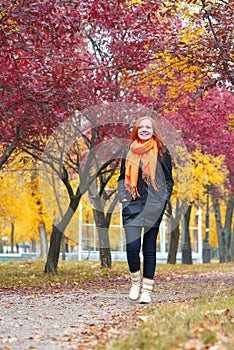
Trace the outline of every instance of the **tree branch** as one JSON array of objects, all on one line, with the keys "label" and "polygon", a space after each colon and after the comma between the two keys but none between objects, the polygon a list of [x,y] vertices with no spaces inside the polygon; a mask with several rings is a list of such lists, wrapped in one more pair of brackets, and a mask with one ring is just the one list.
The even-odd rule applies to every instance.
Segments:
[{"label": "tree branch", "polygon": [[[223,50],[222,45],[217,36],[215,30],[210,16],[208,12],[205,7],[206,7],[205,0],[202,0],[203,8],[207,16],[207,19],[213,36],[221,54],[223,54]],[[226,74],[230,80],[232,84],[233,86],[234,84],[234,77],[232,73],[229,69],[227,62],[224,59],[223,62],[222,62],[224,70]]]}]

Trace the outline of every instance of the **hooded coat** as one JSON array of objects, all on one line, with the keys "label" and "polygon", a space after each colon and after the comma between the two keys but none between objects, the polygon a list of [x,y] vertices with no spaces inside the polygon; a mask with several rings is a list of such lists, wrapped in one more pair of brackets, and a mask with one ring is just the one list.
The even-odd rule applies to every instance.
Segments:
[{"label": "hooded coat", "polygon": [[125,163],[127,155],[131,147],[127,147],[123,154],[121,162],[120,174],[118,180],[118,196],[119,200],[122,204],[123,210],[122,208],[123,225],[128,226],[153,227],[158,228],[165,210],[166,204],[170,197],[171,196],[174,183],[172,176],[172,162],[170,154],[166,147],[163,148],[163,155],[158,154],[156,169],[156,182],[158,190],[155,190],[152,185],[148,185],[142,178],[142,174],[141,163],[139,168],[137,189],[140,196],[134,200],[131,195],[126,189],[124,184],[125,178]]}]

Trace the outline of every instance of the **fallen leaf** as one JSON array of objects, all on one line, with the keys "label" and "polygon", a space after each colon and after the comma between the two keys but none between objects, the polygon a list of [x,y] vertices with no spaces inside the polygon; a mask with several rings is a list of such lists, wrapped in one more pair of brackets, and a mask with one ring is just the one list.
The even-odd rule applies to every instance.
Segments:
[{"label": "fallen leaf", "polygon": [[216,310],[206,311],[206,314],[223,315],[223,314],[225,315],[229,314],[230,310],[231,309],[224,309],[222,310]]},{"label": "fallen leaf", "polygon": [[138,320],[139,319],[143,322],[147,322],[148,321],[153,317],[149,315],[150,316],[138,316]]}]

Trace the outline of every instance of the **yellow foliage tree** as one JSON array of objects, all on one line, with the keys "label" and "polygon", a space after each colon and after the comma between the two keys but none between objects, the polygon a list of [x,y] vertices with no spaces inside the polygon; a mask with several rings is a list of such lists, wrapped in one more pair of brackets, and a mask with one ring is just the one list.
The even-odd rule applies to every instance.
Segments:
[{"label": "yellow foliage tree", "polygon": [[[206,209],[205,205],[207,197],[207,191],[211,185],[217,185],[222,187],[228,174],[227,168],[224,163],[225,157],[223,156],[213,157],[208,154],[204,154],[199,148],[192,153],[191,152],[190,156],[192,167],[192,177],[191,179],[190,169],[186,172],[186,168],[180,169],[174,169],[174,175],[176,180],[178,170],[183,176],[182,184],[178,189],[178,184],[175,180],[175,185],[173,193],[173,205],[175,206],[176,200],[180,200],[186,198],[186,200],[189,198],[188,204],[195,206],[195,208],[201,207],[203,215],[203,237],[205,234],[205,213]],[[211,210],[210,215],[211,224],[210,227],[210,234],[211,244],[213,247],[217,246],[217,234],[215,224],[215,219],[214,214],[212,210],[212,206],[210,205]],[[190,219],[194,222],[194,217]],[[192,181],[192,186],[190,185],[190,181]],[[183,168],[183,165],[178,166]],[[188,194],[188,190],[190,193]]]},{"label": "yellow foliage tree", "polygon": [[11,163],[11,168],[6,169],[1,171],[0,175],[1,177],[1,185],[0,192],[1,204],[0,215],[2,219],[1,236],[7,236],[10,243],[11,239],[10,235],[14,229],[14,243],[17,244],[21,242],[40,241],[38,229],[40,223],[44,222],[47,228],[51,227],[51,222],[43,206],[40,194],[37,188],[37,177],[35,177],[35,171],[31,168],[36,166],[30,161],[32,160],[22,156],[17,156]]},{"label": "yellow foliage tree", "polygon": [[[197,21],[198,14],[207,14],[212,9],[218,6],[218,1],[184,1],[166,1],[160,6],[158,3],[152,11],[150,18],[152,23],[159,21],[166,24],[169,20],[171,24],[181,21],[181,28],[175,33],[176,41],[172,44],[168,41],[166,45],[160,45],[160,52],[155,53],[153,61],[141,70],[137,69],[136,70],[123,68],[121,78],[123,86],[126,90],[136,89],[145,96],[150,96],[154,98],[159,112],[164,113],[177,110],[184,105],[189,105],[193,106],[196,97],[206,93],[205,87],[217,71],[223,61],[216,61],[217,49],[214,44],[214,48],[206,47],[214,34],[217,47],[223,47],[218,41],[223,34],[219,32],[218,28],[207,30],[207,19],[205,15],[203,21],[200,15]],[[129,2],[133,5],[142,5],[141,1],[136,0]],[[229,41],[228,34],[231,38],[231,31],[225,35],[228,43]],[[207,49],[213,51],[207,54],[210,58],[205,59]],[[145,52],[149,48],[145,46]],[[225,16],[224,12],[220,17]],[[228,63],[231,63],[227,57]],[[202,54],[204,51],[204,58]]]}]

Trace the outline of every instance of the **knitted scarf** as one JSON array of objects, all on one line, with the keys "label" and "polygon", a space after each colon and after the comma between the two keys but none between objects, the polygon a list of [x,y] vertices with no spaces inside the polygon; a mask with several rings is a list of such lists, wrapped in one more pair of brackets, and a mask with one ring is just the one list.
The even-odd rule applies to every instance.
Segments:
[{"label": "knitted scarf", "polygon": [[155,188],[153,189],[158,190],[155,179],[156,173],[157,158],[158,154],[158,149],[156,141],[152,138],[143,143],[137,139],[131,144],[130,149],[128,153],[126,158],[125,169],[125,187],[130,193],[134,199],[140,196],[137,190],[138,175],[139,171],[140,161],[142,164],[142,177],[145,182],[149,185],[150,184]]}]

